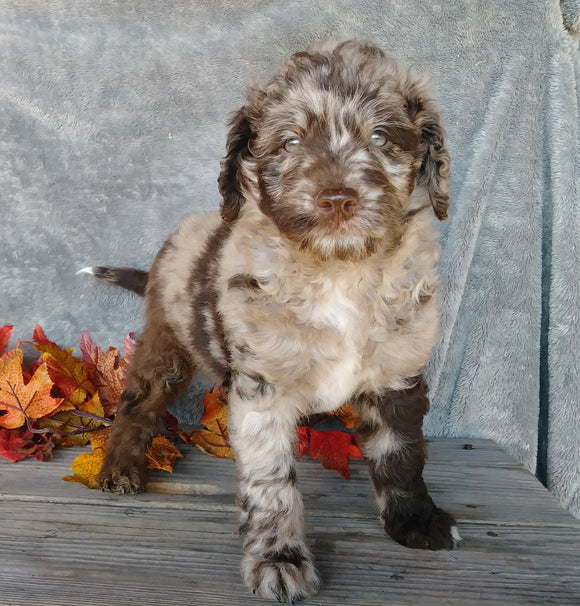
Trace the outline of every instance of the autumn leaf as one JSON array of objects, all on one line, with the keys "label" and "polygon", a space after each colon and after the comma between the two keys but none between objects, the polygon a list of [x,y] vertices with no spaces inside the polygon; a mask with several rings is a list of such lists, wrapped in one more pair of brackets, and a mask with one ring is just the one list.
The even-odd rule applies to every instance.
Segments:
[{"label": "autumn leaf", "polygon": [[146,465],[148,469],[155,469],[172,472],[175,463],[178,458],[183,458],[183,454],[179,451],[171,441],[164,437],[155,437],[146,455]]},{"label": "autumn leaf", "polygon": [[362,454],[361,450],[358,445],[354,443],[355,436],[351,436],[352,439],[349,450],[350,458],[362,458]]},{"label": "autumn leaf", "polygon": [[169,430],[173,432],[178,439],[185,443],[190,443],[189,436],[179,426],[179,420],[168,412],[166,413],[167,421],[167,426]]},{"label": "autumn leaf", "polygon": [[312,428],[302,427],[298,427],[298,434],[299,445],[298,454],[300,458],[308,451],[308,444],[310,449],[310,456],[319,460],[325,468],[338,471],[343,478],[350,479],[350,474],[348,468],[350,458],[359,458],[361,453],[355,444],[353,435],[342,431],[326,430],[319,431]]},{"label": "autumn leaf", "polygon": [[347,429],[356,429],[357,425],[357,418],[350,404],[346,402],[345,404],[332,413],[339,418],[343,426]]},{"label": "autumn leaf", "polygon": [[51,392],[53,384],[45,364],[40,365],[25,385],[22,371],[23,353],[21,348],[17,347],[6,357],[0,359],[0,426],[10,429],[14,429],[23,425],[27,419],[34,420],[49,415],[58,409],[62,410],[63,399],[51,397]]},{"label": "autumn leaf", "polygon": [[7,348],[13,327],[12,325],[7,325],[0,328],[0,355],[2,355]]},{"label": "autumn leaf", "polygon": [[124,348],[124,352],[119,364],[125,377],[126,372],[130,359],[134,352],[135,348],[137,344],[136,333],[130,332],[125,336],[123,344]]},{"label": "autumn leaf", "polygon": [[98,484],[96,477],[102,466],[105,456],[106,446],[110,432],[110,427],[102,430],[91,433],[90,438],[92,452],[78,455],[71,465],[71,469],[74,474],[65,476],[61,479],[68,482],[78,482],[92,489],[98,488]]},{"label": "autumn leaf", "polygon": [[124,344],[125,350],[123,357],[119,360],[119,351],[111,346],[106,353],[93,343],[87,332],[83,331],[79,346],[82,353],[81,360],[87,369],[89,377],[99,392],[105,415],[110,416],[116,412],[125,384],[125,378],[130,355],[133,350],[135,342],[131,335],[126,336]]},{"label": "autumn leaf", "polygon": [[61,444],[63,447],[74,446],[84,446],[89,440],[90,433],[96,430],[106,424],[110,424],[109,420],[104,418],[104,412],[97,392],[93,395],[91,399],[80,403],[74,409],[58,412],[46,418],[36,421],[39,427],[48,429],[57,435],[62,436]]},{"label": "autumn leaf", "polygon": [[195,444],[202,452],[217,457],[235,459],[235,456],[229,441],[228,428],[228,412],[227,405],[221,401],[219,389],[215,389],[211,392],[206,392],[204,402],[205,412],[200,422],[206,429],[193,431],[189,436],[188,440],[191,444]]},{"label": "autumn leaf", "polygon": [[[68,482],[78,482],[92,489],[98,488],[96,477],[100,471],[105,457],[107,444],[109,439],[111,428],[108,427],[102,430],[92,432],[89,436],[92,452],[79,454],[73,462],[71,466],[73,474],[61,478]],[[183,456],[169,439],[159,436],[154,438],[151,446],[146,455],[146,468],[155,469],[172,472],[175,461]]]},{"label": "autumn leaf", "polygon": [[30,457],[33,457],[40,461],[46,462],[52,460],[52,452],[57,443],[57,439],[53,436],[48,436],[32,432],[24,427],[13,429],[0,428],[0,456],[14,462]]},{"label": "autumn leaf", "polygon": [[334,430],[321,431],[310,429],[310,454],[312,458],[317,458],[326,469],[333,469],[339,472],[342,477],[346,479],[350,478],[348,467],[350,457],[351,435],[341,431],[332,431]]},{"label": "autumn leaf", "polygon": [[96,388],[89,379],[87,367],[76,357],[72,353],[74,349],[70,348],[64,350],[48,339],[38,324],[33,333],[34,342],[31,343],[36,350],[41,353],[40,362],[46,364],[50,377],[67,402],[77,407],[95,394]]},{"label": "autumn leaf", "polygon": [[302,426],[298,426],[297,431],[298,441],[296,447],[298,458],[301,459],[308,452],[309,448],[309,428]]}]

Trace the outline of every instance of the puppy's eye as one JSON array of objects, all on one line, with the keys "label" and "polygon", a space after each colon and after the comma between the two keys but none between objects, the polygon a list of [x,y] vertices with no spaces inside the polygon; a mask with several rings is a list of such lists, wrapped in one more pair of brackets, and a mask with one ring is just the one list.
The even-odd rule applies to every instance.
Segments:
[{"label": "puppy's eye", "polygon": [[287,140],[284,144],[284,149],[289,152],[292,152],[296,150],[300,146],[300,142],[299,139],[294,137]]},{"label": "puppy's eye", "polygon": [[387,137],[385,132],[381,129],[375,129],[371,135],[369,142],[370,146],[376,147],[380,147],[384,146],[387,142]]}]

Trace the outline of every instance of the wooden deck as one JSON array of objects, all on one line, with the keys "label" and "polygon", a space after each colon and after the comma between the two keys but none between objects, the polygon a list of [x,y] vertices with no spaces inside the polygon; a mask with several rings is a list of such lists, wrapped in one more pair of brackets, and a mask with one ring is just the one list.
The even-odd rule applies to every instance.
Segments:
[{"label": "wooden deck", "polygon": [[[152,475],[151,492],[135,496],[112,496],[61,481],[78,449],[60,450],[51,464],[27,460],[14,465],[0,459],[0,602],[1,606],[103,605],[224,606],[270,604],[251,595],[238,578],[240,551],[237,533],[237,512],[234,502],[234,466],[232,461],[213,459],[190,448],[172,476],[159,471]],[[301,461],[298,470],[307,510],[308,537],[326,585],[315,599],[303,604],[374,606],[417,604],[494,604],[580,604],[580,522],[560,508],[537,480],[490,441],[443,439],[430,442],[430,458],[425,475],[435,501],[455,514],[464,540],[456,551],[426,552],[402,548],[382,533],[364,463],[352,462],[350,483],[312,461]],[[462,448],[466,440],[474,446],[470,451]]]}]

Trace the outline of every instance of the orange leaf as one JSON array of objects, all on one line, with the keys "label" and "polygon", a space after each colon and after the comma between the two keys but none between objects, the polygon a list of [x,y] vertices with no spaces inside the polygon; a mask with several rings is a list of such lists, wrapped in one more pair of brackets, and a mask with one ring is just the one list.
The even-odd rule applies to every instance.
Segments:
[{"label": "orange leaf", "polygon": [[189,442],[196,445],[203,453],[216,457],[235,459],[235,455],[227,439],[212,432],[204,430],[196,430],[189,435]]},{"label": "orange leaf", "polygon": [[87,332],[83,331],[79,346],[82,353],[82,362],[87,368],[89,377],[99,392],[105,415],[109,416],[115,413],[125,385],[125,379],[130,351],[128,346],[129,342],[126,337],[125,344],[125,354],[119,361],[119,351],[111,346],[106,353],[93,343]]},{"label": "orange leaf", "polygon": [[349,450],[350,459],[351,458],[362,458],[362,453],[360,449],[356,444],[352,443],[351,444]]},{"label": "orange leaf", "polygon": [[147,462],[146,465],[148,469],[157,469],[172,472],[175,462],[179,458],[183,458],[183,454],[179,451],[171,441],[164,437],[155,437],[147,453],[146,458]]},{"label": "orange leaf", "polygon": [[17,347],[7,357],[0,359],[0,426],[10,429],[18,428],[24,424],[27,418],[33,420],[49,415],[59,408],[63,402],[63,398],[54,398],[50,396],[53,385],[45,363],[38,367],[28,383],[24,383],[22,371],[23,353],[21,348]]},{"label": "orange leaf", "polygon": [[347,429],[355,429],[357,426],[357,418],[349,403],[346,403],[338,409],[332,414],[338,416],[343,426]]},{"label": "orange leaf", "polygon": [[86,366],[76,357],[72,355],[73,349],[69,348],[64,350],[48,339],[38,324],[34,331],[33,337],[35,342],[31,343],[35,349],[41,353],[40,362],[46,363],[49,374],[52,380],[64,396],[67,402],[77,406],[89,399],[97,390],[89,379]]},{"label": "orange leaf", "polygon": [[216,457],[233,459],[236,458],[229,442],[228,427],[228,409],[226,404],[221,401],[219,389],[215,389],[211,392],[206,392],[204,402],[205,412],[200,422],[207,429],[194,431],[189,435],[188,440],[191,444],[195,444],[202,452]]},{"label": "orange leaf", "polygon": [[209,430],[221,433],[223,429],[227,433],[228,417],[228,410],[227,406],[220,398],[220,392],[217,388],[209,392],[205,392],[204,403],[204,414],[200,421],[201,424]]}]

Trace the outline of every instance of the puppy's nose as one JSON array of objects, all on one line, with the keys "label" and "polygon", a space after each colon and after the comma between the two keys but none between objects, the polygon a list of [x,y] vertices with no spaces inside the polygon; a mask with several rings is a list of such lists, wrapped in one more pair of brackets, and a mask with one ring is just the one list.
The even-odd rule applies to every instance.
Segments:
[{"label": "puppy's nose", "polygon": [[320,192],[317,197],[317,205],[321,213],[334,219],[337,224],[350,218],[355,213],[359,203],[358,193],[353,188],[342,188],[340,189],[326,189]]}]

